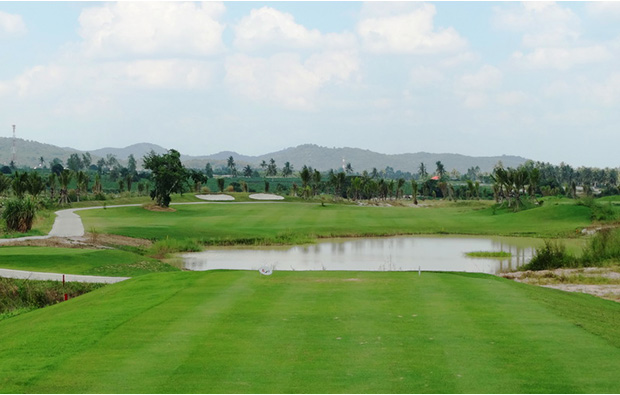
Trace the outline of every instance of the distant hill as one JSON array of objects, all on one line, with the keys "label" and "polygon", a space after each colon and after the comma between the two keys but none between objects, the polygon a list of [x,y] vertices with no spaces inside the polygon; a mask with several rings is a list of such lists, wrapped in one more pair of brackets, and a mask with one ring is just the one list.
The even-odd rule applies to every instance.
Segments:
[{"label": "distant hill", "polygon": [[[258,156],[248,156],[229,151],[225,151],[210,155],[200,156],[182,155],[181,159],[186,167],[203,169],[209,161],[214,167],[225,166],[228,158],[232,155],[239,170],[248,164],[257,169],[262,161],[269,162],[272,157],[280,170],[287,161],[291,163],[296,171],[307,165],[322,171],[341,168],[343,160],[347,163],[351,163],[355,172],[370,171],[374,168],[382,170],[389,166],[395,170],[408,171],[414,173],[418,170],[420,163],[424,163],[430,173],[434,171],[436,162],[441,161],[448,172],[454,169],[464,174],[468,168],[478,166],[482,172],[490,172],[500,160],[505,167],[516,167],[525,162],[526,158],[506,155],[498,156],[476,157],[447,153],[438,154],[422,152],[390,155],[356,148],[329,148],[311,144],[305,144]],[[37,167],[42,156],[47,166],[53,158],[58,158],[65,162],[73,152],[80,154],[86,152],[70,148],[64,148],[28,140],[16,139],[17,166]],[[94,164],[100,158],[104,158],[109,154],[114,155],[121,163],[125,163],[128,156],[132,153],[140,165],[141,158],[152,150],[159,154],[167,152],[166,148],[151,143],[140,143],[123,148],[103,148],[90,151]],[[0,137],[0,164],[10,164],[12,149],[12,139]]]},{"label": "distant hill", "polygon": [[135,159],[139,159],[143,157],[147,154],[153,151],[158,154],[162,154],[167,152],[167,149],[155,144],[147,143],[137,143],[124,148],[111,148],[109,147],[88,151],[93,155],[105,158],[108,154],[112,154],[118,159],[124,160],[133,154]]},{"label": "distant hill", "polygon": [[[80,153],[82,152],[71,148],[63,148],[49,144],[46,144],[34,141],[21,139],[16,139],[16,161],[18,166],[25,166],[36,167],[40,162],[40,158],[43,157],[45,163],[48,167],[50,162],[53,158],[58,158],[64,161],[73,153]],[[10,163],[12,159],[12,138],[0,137],[0,164],[5,165]]]},{"label": "distant hill", "polygon": [[343,160],[351,164],[355,172],[370,171],[374,168],[382,170],[389,166],[395,170],[408,171],[416,174],[421,162],[425,164],[430,174],[435,170],[437,161],[441,161],[447,171],[454,169],[462,173],[466,172],[468,168],[478,166],[482,172],[490,172],[500,160],[505,167],[516,167],[528,160],[522,157],[505,155],[499,156],[477,157],[446,153],[439,154],[422,152],[390,155],[356,148],[329,148],[311,144],[305,144],[295,147],[287,148],[283,150],[254,157],[240,155],[233,152],[227,152],[201,157],[184,157],[185,166],[197,168],[203,168],[208,161],[212,164],[225,165],[227,158],[232,155],[239,169],[249,163],[253,167],[257,167],[263,161],[269,163],[270,159],[274,159],[279,169],[288,161],[293,165],[295,170],[300,170],[305,164],[321,171],[341,168]]}]

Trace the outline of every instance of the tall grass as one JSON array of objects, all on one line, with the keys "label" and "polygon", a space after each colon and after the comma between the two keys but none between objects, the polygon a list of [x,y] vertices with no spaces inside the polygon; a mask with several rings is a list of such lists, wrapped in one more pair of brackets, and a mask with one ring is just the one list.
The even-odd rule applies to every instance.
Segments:
[{"label": "tall grass", "polygon": [[528,264],[522,267],[523,270],[542,270],[569,267],[603,266],[616,263],[620,261],[620,229],[602,229],[593,236],[587,243],[582,252],[581,256],[577,258],[568,253],[565,246],[559,242],[546,240],[544,246],[537,249],[535,255]]},{"label": "tall grass", "polygon": [[602,229],[593,236],[588,242],[584,250],[581,260],[585,264],[598,266],[607,261],[614,260],[620,260],[620,229]]},{"label": "tall grass", "polygon": [[64,284],[58,281],[40,281],[0,278],[0,320],[14,316],[19,314],[25,312],[57,303],[63,301],[65,292],[70,299],[104,286],[104,284],[94,284],[88,283],[68,282]]},{"label": "tall grass", "polygon": [[36,213],[36,204],[34,200],[29,197],[18,199],[11,199],[6,202],[5,207],[2,213],[2,218],[4,219],[8,231],[16,231],[22,233],[28,232],[32,227]]},{"label": "tall grass", "polygon": [[564,244],[557,241],[545,240],[543,247],[537,248],[535,254],[528,264],[522,266],[522,270],[546,270],[555,269],[563,267],[572,267],[579,266],[578,262],[575,257],[568,253]]}]

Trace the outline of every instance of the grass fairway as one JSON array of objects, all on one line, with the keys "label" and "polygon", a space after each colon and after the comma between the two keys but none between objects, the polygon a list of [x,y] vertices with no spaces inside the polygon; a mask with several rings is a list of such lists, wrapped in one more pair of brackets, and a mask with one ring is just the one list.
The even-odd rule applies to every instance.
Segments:
[{"label": "grass fairway", "polygon": [[620,393],[620,304],[591,297],[529,286],[491,276],[472,274],[385,272],[276,272],[271,277],[245,271],[151,274],[106,287],[76,299],[0,322],[0,391],[12,393],[362,393],[530,393]]},{"label": "grass fairway", "polygon": [[193,238],[212,243],[260,239],[289,241],[310,236],[341,236],[439,233],[538,236],[542,237],[573,236],[577,230],[590,224],[590,208],[571,204],[552,204],[516,213],[499,213],[494,215],[492,208],[476,209],[456,204],[438,208],[388,207],[361,207],[349,205],[329,205],[325,207],[315,204],[292,203],[248,204],[219,204],[175,206],[176,212],[152,212],[139,207],[117,208],[79,212],[86,229],[95,229],[100,232],[157,240],[168,238],[185,239]]},{"label": "grass fairway", "polygon": [[179,269],[153,259],[129,252],[117,250],[40,247],[15,247],[5,246],[0,249],[0,268],[18,270],[73,274],[109,276],[133,276],[162,271],[175,271]]}]

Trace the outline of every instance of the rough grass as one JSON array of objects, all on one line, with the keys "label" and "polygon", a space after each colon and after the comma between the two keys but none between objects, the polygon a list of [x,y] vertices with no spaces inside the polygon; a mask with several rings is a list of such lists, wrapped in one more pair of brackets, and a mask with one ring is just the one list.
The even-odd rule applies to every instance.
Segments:
[{"label": "rough grass", "polygon": [[466,253],[467,256],[477,258],[508,258],[512,256],[513,255],[509,252],[499,251],[476,251],[472,252]]},{"label": "rough grass", "polygon": [[7,247],[0,248],[0,267],[7,269],[73,274],[112,276],[134,276],[163,271],[174,271],[178,269],[153,259],[126,251],[106,249],[86,249],[39,247]]},{"label": "rough grass", "polygon": [[69,298],[73,298],[102,287],[104,284],[83,283],[71,282],[63,284],[57,281],[36,281],[16,279],[0,278],[0,321],[35,309],[40,308],[63,301],[66,293]]},{"label": "rough grass", "polygon": [[0,322],[0,391],[22,393],[438,393],[618,393],[617,367],[620,363],[620,304],[587,296],[534,287],[485,275],[347,272],[278,272],[266,277],[255,272],[219,271],[215,272],[154,274],[106,287],[76,299]]}]

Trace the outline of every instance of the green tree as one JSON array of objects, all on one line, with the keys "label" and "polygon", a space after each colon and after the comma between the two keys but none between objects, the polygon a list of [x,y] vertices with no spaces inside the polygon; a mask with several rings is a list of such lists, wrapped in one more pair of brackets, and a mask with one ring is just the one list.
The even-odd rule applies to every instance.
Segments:
[{"label": "green tree", "polygon": [[227,161],[227,166],[229,169],[230,173],[234,178],[236,175],[236,165],[233,156],[230,156]]},{"label": "green tree", "polygon": [[443,179],[446,173],[445,167],[444,166],[441,161],[437,161],[436,164],[436,174],[440,177],[438,178]]},{"label": "green tree", "polygon": [[310,182],[312,177],[312,174],[311,169],[307,166],[305,164],[300,172],[300,178],[302,182],[302,188],[306,188]]},{"label": "green tree", "polygon": [[45,189],[45,183],[42,177],[38,173],[33,171],[28,174],[27,181],[27,189],[30,194],[36,199],[40,193],[42,193]]},{"label": "green tree", "polygon": [[413,202],[416,206],[418,203],[417,197],[418,191],[418,184],[415,180],[411,180],[412,188],[412,194]]},{"label": "green tree", "polygon": [[418,170],[419,178],[420,180],[424,180],[427,178],[428,174],[426,167],[424,163],[420,163]]},{"label": "green tree", "polygon": [[282,175],[285,177],[292,175],[293,171],[293,166],[287,161],[284,166],[282,170]]},{"label": "green tree", "polygon": [[151,178],[154,184],[154,188],[152,189],[150,194],[152,199],[161,207],[168,207],[171,201],[170,194],[183,191],[183,184],[188,177],[187,171],[180,161],[180,153],[174,149],[170,149],[166,154],[159,155],[152,151],[143,158],[143,167],[148,170],[151,170]]},{"label": "green tree", "polygon": [[129,174],[133,177],[136,173],[137,169],[137,165],[136,160],[133,154],[130,154],[128,158],[128,162],[127,169]]},{"label": "green tree", "polygon": [[210,163],[207,163],[205,167],[205,173],[208,178],[213,178],[213,171],[212,167]]},{"label": "green tree", "polygon": [[244,167],[243,172],[244,177],[248,177],[248,178],[252,177],[253,171],[250,165],[249,164]]},{"label": "green tree", "polygon": [[218,187],[221,193],[224,191],[225,183],[225,182],[224,178],[218,178],[217,181]]},{"label": "green tree", "polygon": [[69,203],[68,196],[68,186],[71,181],[73,175],[72,171],[68,169],[64,169],[59,176],[59,180],[61,188],[60,191],[60,197],[59,204],[64,205]]},{"label": "green tree", "polygon": [[75,153],[72,153],[67,161],[67,166],[71,171],[76,172],[77,172],[83,168],[83,164],[81,159],[79,155]]},{"label": "green tree", "polygon": [[85,152],[87,153],[82,154],[82,163],[84,168],[88,170],[92,163],[92,158],[90,153],[89,152]]},{"label": "green tree", "polygon": [[267,171],[266,175],[268,176],[275,177],[277,174],[277,169],[275,161],[272,157],[270,160],[270,162],[267,167]]}]

